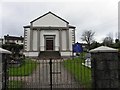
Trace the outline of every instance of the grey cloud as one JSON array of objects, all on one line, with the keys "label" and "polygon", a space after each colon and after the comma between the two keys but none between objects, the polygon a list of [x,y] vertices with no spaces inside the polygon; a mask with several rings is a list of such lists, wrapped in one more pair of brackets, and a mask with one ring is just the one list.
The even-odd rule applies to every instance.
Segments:
[{"label": "grey cloud", "polygon": [[[113,1],[111,1],[110,0],[109,5],[107,1],[103,1],[101,2],[91,2],[71,3],[65,2],[61,3],[51,2],[47,2],[33,3],[35,2],[29,3],[3,3],[2,8],[2,13],[3,15],[2,20],[2,24],[3,28],[2,29],[3,35],[8,33],[14,35],[23,35],[23,27],[24,25],[28,25],[30,21],[40,16],[49,11],[51,11],[61,17],[70,22],[70,24],[76,26],[76,40],[79,41],[80,41],[80,36],[82,32],[86,29],[90,29],[96,32],[96,38],[101,38],[106,35],[106,33],[112,32],[116,32],[117,22],[117,7],[113,6]],[[116,1],[114,4],[117,5]]]}]

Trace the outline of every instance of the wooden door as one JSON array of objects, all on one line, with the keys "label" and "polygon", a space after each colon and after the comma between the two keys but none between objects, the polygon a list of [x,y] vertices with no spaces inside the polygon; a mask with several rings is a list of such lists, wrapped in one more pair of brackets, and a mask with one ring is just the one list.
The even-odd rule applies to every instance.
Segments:
[{"label": "wooden door", "polygon": [[46,40],[46,50],[53,50],[53,40]]}]

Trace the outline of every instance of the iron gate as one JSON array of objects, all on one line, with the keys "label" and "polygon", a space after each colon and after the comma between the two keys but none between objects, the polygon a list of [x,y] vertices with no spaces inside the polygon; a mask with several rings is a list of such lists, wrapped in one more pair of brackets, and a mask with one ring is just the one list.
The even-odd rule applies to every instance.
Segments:
[{"label": "iron gate", "polygon": [[32,59],[28,58],[24,60],[21,64],[16,62],[7,64],[8,68],[8,84],[6,88],[25,88],[32,89],[39,88],[37,89],[43,88],[41,89],[47,88],[52,90],[54,88],[64,88],[68,89],[73,88],[73,89],[78,88],[76,89],[83,88],[89,88],[92,86],[90,85],[91,79],[91,71],[89,67],[85,67],[83,63],[85,63],[86,62],[79,57],[78,58],[62,59],[52,59],[54,58],[48,59]]}]

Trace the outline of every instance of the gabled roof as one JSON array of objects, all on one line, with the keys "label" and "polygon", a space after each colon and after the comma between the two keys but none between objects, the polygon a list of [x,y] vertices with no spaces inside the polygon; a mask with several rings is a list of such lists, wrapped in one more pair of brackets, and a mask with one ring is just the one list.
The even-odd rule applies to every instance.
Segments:
[{"label": "gabled roof", "polygon": [[31,23],[45,16],[49,14],[51,14],[64,21],[69,24],[70,23],[60,17],[49,11],[49,12],[37,18],[30,22]]}]

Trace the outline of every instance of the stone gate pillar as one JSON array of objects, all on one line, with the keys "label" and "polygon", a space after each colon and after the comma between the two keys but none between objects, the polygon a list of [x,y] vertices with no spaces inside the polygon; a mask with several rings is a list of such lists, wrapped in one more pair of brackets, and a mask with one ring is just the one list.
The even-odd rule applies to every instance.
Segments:
[{"label": "stone gate pillar", "polygon": [[119,88],[119,75],[118,71],[119,69],[118,65],[119,65],[118,55],[118,51],[117,49],[109,48],[111,47],[102,46],[95,49],[91,50],[90,49],[91,57],[91,63],[92,79],[92,87],[95,88]]}]

